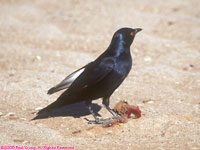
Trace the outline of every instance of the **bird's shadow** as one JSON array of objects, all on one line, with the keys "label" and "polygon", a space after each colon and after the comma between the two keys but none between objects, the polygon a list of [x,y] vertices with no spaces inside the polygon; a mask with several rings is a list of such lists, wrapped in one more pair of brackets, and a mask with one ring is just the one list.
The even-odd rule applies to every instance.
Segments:
[{"label": "bird's shadow", "polygon": [[[78,117],[86,116],[91,114],[86,106],[84,102],[79,103],[73,104],[60,108],[61,109],[58,109],[54,110],[56,111],[52,111],[47,113],[39,114],[31,120],[46,119],[44,118],[58,117],[71,116],[75,118],[80,118]],[[100,111],[102,107],[100,105],[96,104],[92,104],[92,110],[94,110],[94,112],[95,112],[97,116],[101,116],[98,112]]]}]

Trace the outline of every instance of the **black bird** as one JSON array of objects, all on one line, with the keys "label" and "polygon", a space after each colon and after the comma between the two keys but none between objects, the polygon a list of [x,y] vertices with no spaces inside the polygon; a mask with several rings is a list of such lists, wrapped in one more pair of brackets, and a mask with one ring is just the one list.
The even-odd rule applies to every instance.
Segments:
[{"label": "black bird", "polygon": [[91,108],[91,101],[99,98],[103,98],[103,104],[108,111],[114,116],[114,117],[118,115],[109,107],[109,99],[112,94],[119,86],[124,80],[127,76],[132,66],[132,60],[130,51],[130,47],[137,33],[143,29],[138,28],[134,29],[130,28],[122,28],[117,31],[114,34],[110,44],[106,51],[98,57],[95,61],[91,62],[83,67],[74,72],[68,76],[62,81],[58,84],[52,88],[48,90],[48,94],[52,94],[58,91],[68,88],[66,91],[64,91],[56,101],[39,111],[38,114],[39,115],[44,112],[49,112],[55,109],[71,104],[77,103],[85,100],[86,105],[96,121],[90,121],[87,123],[94,123],[101,124],[113,118],[101,120],[97,117]]}]

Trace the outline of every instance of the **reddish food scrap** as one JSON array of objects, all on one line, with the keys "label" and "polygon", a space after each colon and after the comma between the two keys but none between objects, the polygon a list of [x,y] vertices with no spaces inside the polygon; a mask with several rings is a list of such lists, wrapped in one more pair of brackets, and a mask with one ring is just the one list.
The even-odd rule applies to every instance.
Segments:
[{"label": "reddish food scrap", "polygon": [[[118,114],[119,115],[124,117],[126,116],[128,118],[132,118],[136,119],[141,117],[141,111],[138,106],[129,105],[128,103],[124,102],[120,101],[122,102],[118,102],[114,108],[114,109]],[[134,115],[134,117],[131,116]]]}]

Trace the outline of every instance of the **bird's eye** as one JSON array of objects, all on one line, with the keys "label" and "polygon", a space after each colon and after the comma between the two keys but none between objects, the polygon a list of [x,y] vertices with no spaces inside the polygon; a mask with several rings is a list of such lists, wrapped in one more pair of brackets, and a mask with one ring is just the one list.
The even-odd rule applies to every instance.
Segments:
[{"label": "bird's eye", "polygon": [[134,34],[135,33],[131,32],[130,35],[133,36]]}]

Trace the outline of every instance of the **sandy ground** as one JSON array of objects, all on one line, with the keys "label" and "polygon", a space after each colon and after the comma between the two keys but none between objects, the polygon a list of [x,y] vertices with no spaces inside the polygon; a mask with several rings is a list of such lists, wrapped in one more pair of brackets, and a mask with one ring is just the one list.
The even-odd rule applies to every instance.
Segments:
[{"label": "sandy ground", "polygon": [[[165,1],[153,0],[142,0],[111,1],[106,0],[98,1],[88,0],[84,1],[72,0],[42,0],[29,1],[25,0],[0,0],[0,7],[0,130],[0,145],[9,146],[72,146],[76,149],[81,149],[152,150],[185,150],[200,149],[200,30],[200,0],[169,0]],[[70,73],[93,60],[107,48],[114,33],[118,28],[125,27],[140,27],[144,30],[138,34],[132,46],[133,67],[128,77],[112,96],[111,101],[111,108],[120,100],[127,100],[130,104],[139,106],[142,112],[142,118],[128,121],[128,123],[108,128],[103,128],[99,125],[89,125],[85,119],[93,119],[83,104],[79,104],[64,108],[52,115],[54,117],[33,121],[29,121],[35,116],[34,112],[56,100],[60,93],[50,96],[46,94],[47,90],[60,81]],[[94,106],[95,110],[105,118],[111,115],[102,107],[101,100],[96,100]]]}]

